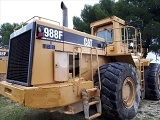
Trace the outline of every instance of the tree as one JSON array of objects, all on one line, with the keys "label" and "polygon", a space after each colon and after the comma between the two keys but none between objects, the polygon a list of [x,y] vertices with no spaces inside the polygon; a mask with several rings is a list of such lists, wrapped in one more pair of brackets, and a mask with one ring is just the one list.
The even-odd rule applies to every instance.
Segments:
[{"label": "tree", "polygon": [[155,53],[156,57],[159,56],[160,56],[159,52],[160,48],[160,28],[159,30],[160,26],[160,22],[154,21],[153,20],[149,22],[145,27],[143,33],[144,39],[146,39],[148,45],[150,46],[149,49],[151,51],[154,53]]},{"label": "tree", "polygon": [[9,43],[10,34],[13,32],[15,27],[19,25],[16,23],[11,24],[9,23],[5,23],[1,25],[0,28],[0,37],[1,35],[0,42],[4,43],[2,44],[4,45],[8,45]]},{"label": "tree", "polygon": [[85,5],[83,10],[81,12],[81,18],[75,16],[73,17],[73,21],[74,29],[84,32],[89,33],[91,33],[90,28],[90,23],[95,21],[98,20],[102,19],[108,16],[106,15],[104,10],[102,10],[100,4],[95,4],[94,6],[90,5]]}]

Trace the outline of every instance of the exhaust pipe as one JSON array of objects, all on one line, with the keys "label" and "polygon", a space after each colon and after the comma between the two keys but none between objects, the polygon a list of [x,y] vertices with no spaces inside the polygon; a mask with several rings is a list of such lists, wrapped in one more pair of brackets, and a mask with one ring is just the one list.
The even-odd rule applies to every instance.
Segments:
[{"label": "exhaust pipe", "polygon": [[63,2],[62,0],[61,4],[61,8],[63,11],[63,26],[68,27],[68,9],[64,3]]}]

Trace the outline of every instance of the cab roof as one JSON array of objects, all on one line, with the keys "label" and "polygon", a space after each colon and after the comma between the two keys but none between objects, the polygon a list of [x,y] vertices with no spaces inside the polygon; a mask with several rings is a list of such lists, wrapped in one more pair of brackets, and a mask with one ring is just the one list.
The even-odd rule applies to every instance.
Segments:
[{"label": "cab roof", "polygon": [[90,24],[91,29],[92,28],[94,27],[98,27],[106,25],[112,23],[114,21],[119,23],[123,25],[125,25],[125,21],[122,19],[115,16],[110,16],[112,17],[108,17],[94,22]]}]

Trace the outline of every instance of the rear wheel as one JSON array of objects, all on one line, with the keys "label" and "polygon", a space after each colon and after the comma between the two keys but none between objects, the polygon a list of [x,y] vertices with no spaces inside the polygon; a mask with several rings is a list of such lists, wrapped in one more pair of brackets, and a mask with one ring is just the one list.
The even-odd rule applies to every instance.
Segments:
[{"label": "rear wheel", "polygon": [[[104,65],[100,67],[100,74],[102,87],[101,92],[101,97],[103,113],[104,117],[111,119],[132,119],[136,114],[137,113],[140,100],[140,87],[137,73],[135,69],[136,68],[131,65],[126,63],[116,62],[115,63],[111,63]],[[98,81],[98,73],[96,72],[94,76],[95,84],[97,86],[99,82]]]},{"label": "rear wheel", "polygon": [[145,80],[145,97],[148,99],[155,100],[159,100],[160,98],[160,64],[155,63],[151,63],[148,68],[147,74]]}]

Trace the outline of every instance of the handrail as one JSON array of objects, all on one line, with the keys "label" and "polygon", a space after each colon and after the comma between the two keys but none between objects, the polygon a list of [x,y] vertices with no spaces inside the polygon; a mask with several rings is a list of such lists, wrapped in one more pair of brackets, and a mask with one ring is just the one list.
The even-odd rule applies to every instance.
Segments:
[{"label": "handrail", "polygon": [[[78,92],[79,92],[79,88],[81,77],[82,72],[81,71],[82,67],[81,69],[82,63],[82,47],[80,46],[73,46],[73,87],[75,87],[75,82],[76,84],[75,77],[75,54],[77,49],[78,52],[77,53],[80,53],[80,58],[78,59],[80,59],[79,70],[79,79],[77,87],[77,97],[79,95]],[[78,50],[78,48],[80,48],[80,52]]]},{"label": "handrail", "polygon": [[98,52],[96,47],[92,47],[91,50],[91,71],[92,75],[91,73],[92,77],[92,82],[93,80],[93,69],[92,65],[93,55],[93,49],[97,50],[96,51],[96,59],[97,63],[98,77],[99,87],[101,91],[101,83],[100,76],[99,63],[98,56]]},{"label": "handrail", "polygon": [[31,20],[35,20],[37,17],[39,20],[42,19],[54,22],[59,24],[60,26],[60,22],[56,21],[46,18],[44,18],[39,16],[35,16],[31,18],[25,22],[18,26],[14,29],[13,28],[14,31],[21,27],[22,27]]},{"label": "handrail", "polygon": [[[128,49],[128,53],[130,53],[130,51],[132,51],[131,53],[135,53],[135,54],[139,52],[141,53],[142,52],[141,48],[142,50],[141,46],[142,47],[141,35],[138,31],[137,33],[137,29],[135,27],[131,26],[124,26],[122,27],[110,29],[109,30],[115,31],[113,30],[119,29],[119,34],[120,32],[121,34],[121,38],[118,39],[120,40],[116,40],[114,37],[112,42],[111,41],[107,41],[106,39],[106,44],[109,45],[112,43],[114,44],[116,42],[122,43],[121,44],[121,45],[125,54],[127,52],[126,50],[126,46],[128,46],[127,49]],[[129,38],[128,29],[130,28],[133,32],[133,34],[131,38]],[[140,38],[138,39],[140,39],[140,43],[138,43],[136,37],[137,39],[137,34],[140,34]],[[129,48],[129,43],[133,43],[133,44],[132,48]],[[123,33],[124,38],[122,40],[122,34]],[[140,46],[140,49],[138,49],[138,46]],[[122,31],[122,33],[121,33],[121,29]]]}]

